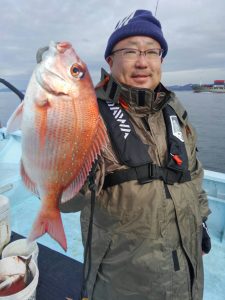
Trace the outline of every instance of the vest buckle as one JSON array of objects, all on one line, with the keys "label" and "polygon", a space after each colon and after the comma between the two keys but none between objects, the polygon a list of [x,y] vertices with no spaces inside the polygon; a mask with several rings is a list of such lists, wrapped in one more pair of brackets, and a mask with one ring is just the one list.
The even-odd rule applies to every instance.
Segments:
[{"label": "vest buckle", "polygon": [[140,184],[144,184],[147,183],[152,182],[154,178],[153,175],[153,164],[151,163],[149,163],[144,165],[136,167],[135,166],[135,170],[137,175],[137,179]]}]

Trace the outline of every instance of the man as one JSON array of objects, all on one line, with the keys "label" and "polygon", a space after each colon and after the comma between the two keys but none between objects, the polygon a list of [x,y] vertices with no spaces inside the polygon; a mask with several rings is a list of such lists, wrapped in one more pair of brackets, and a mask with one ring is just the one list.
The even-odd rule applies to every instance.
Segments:
[{"label": "man", "polygon": [[[196,158],[196,137],[194,129],[188,121],[187,113],[174,94],[168,90],[160,83],[162,71],[161,67],[168,50],[167,43],[163,35],[160,22],[147,10],[138,10],[118,23],[108,42],[105,53],[105,58],[109,65],[111,74],[102,71],[102,82],[98,85],[97,94],[100,111],[107,127],[110,139],[110,143],[99,158],[96,176],[97,194],[93,224],[92,240],[89,248],[91,255],[87,264],[90,268],[87,285],[89,300],[166,300],[170,299],[195,300],[202,299],[203,289],[202,242],[202,224],[210,213],[206,196],[201,187],[203,172],[200,162]],[[81,214],[82,233],[86,244],[89,222],[90,208],[87,204]],[[63,211],[72,210],[71,202],[61,206]],[[83,200],[81,195],[75,199],[77,204]],[[203,242],[205,252],[209,251],[205,242]],[[83,194],[87,196],[83,188]]]}]

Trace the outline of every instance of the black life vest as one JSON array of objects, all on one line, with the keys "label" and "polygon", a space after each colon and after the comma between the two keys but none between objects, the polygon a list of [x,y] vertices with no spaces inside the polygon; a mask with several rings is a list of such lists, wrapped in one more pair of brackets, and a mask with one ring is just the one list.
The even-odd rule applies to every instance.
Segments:
[{"label": "black life vest", "polygon": [[128,113],[119,105],[113,102],[98,99],[99,109],[107,127],[110,138],[115,152],[120,163],[129,167],[128,169],[115,171],[114,173],[107,175],[105,179],[104,188],[127,181],[136,179],[141,184],[149,182],[155,179],[160,179],[169,184],[173,184],[176,182],[180,182],[190,181],[191,179],[190,173],[188,169],[188,159],[178,117],[172,107],[168,103],[163,109],[163,113],[167,130],[168,156],[168,161],[166,167],[161,167],[154,164],[153,163],[148,151],[149,146],[143,143],[136,133],[132,123],[130,122]]}]

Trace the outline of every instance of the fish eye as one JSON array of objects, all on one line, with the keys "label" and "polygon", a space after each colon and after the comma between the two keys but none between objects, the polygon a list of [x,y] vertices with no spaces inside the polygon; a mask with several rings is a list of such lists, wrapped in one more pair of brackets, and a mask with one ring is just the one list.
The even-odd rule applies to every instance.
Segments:
[{"label": "fish eye", "polygon": [[73,64],[70,69],[71,75],[76,78],[83,78],[85,74],[84,70],[83,69],[80,65],[76,64]]}]

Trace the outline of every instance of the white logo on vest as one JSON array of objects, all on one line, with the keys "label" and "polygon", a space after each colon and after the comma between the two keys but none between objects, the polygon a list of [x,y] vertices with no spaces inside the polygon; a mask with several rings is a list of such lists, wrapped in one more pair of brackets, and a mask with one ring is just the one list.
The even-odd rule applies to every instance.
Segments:
[{"label": "white logo on vest", "polygon": [[181,131],[181,130],[178,119],[176,115],[172,115],[174,116],[170,116],[170,120],[172,128],[173,135],[177,137],[180,141],[184,142],[183,135]]},{"label": "white logo on vest", "polygon": [[126,139],[131,131],[130,125],[129,124],[125,124],[126,120],[127,119],[123,119],[123,113],[119,106],[115,106],[115,104],[111,102],[106,101],[109,108],[113,113],[113,115],[116,121],[120,123],[119,125],[120,129],[123,133],[124,135],[124,139]]}]

